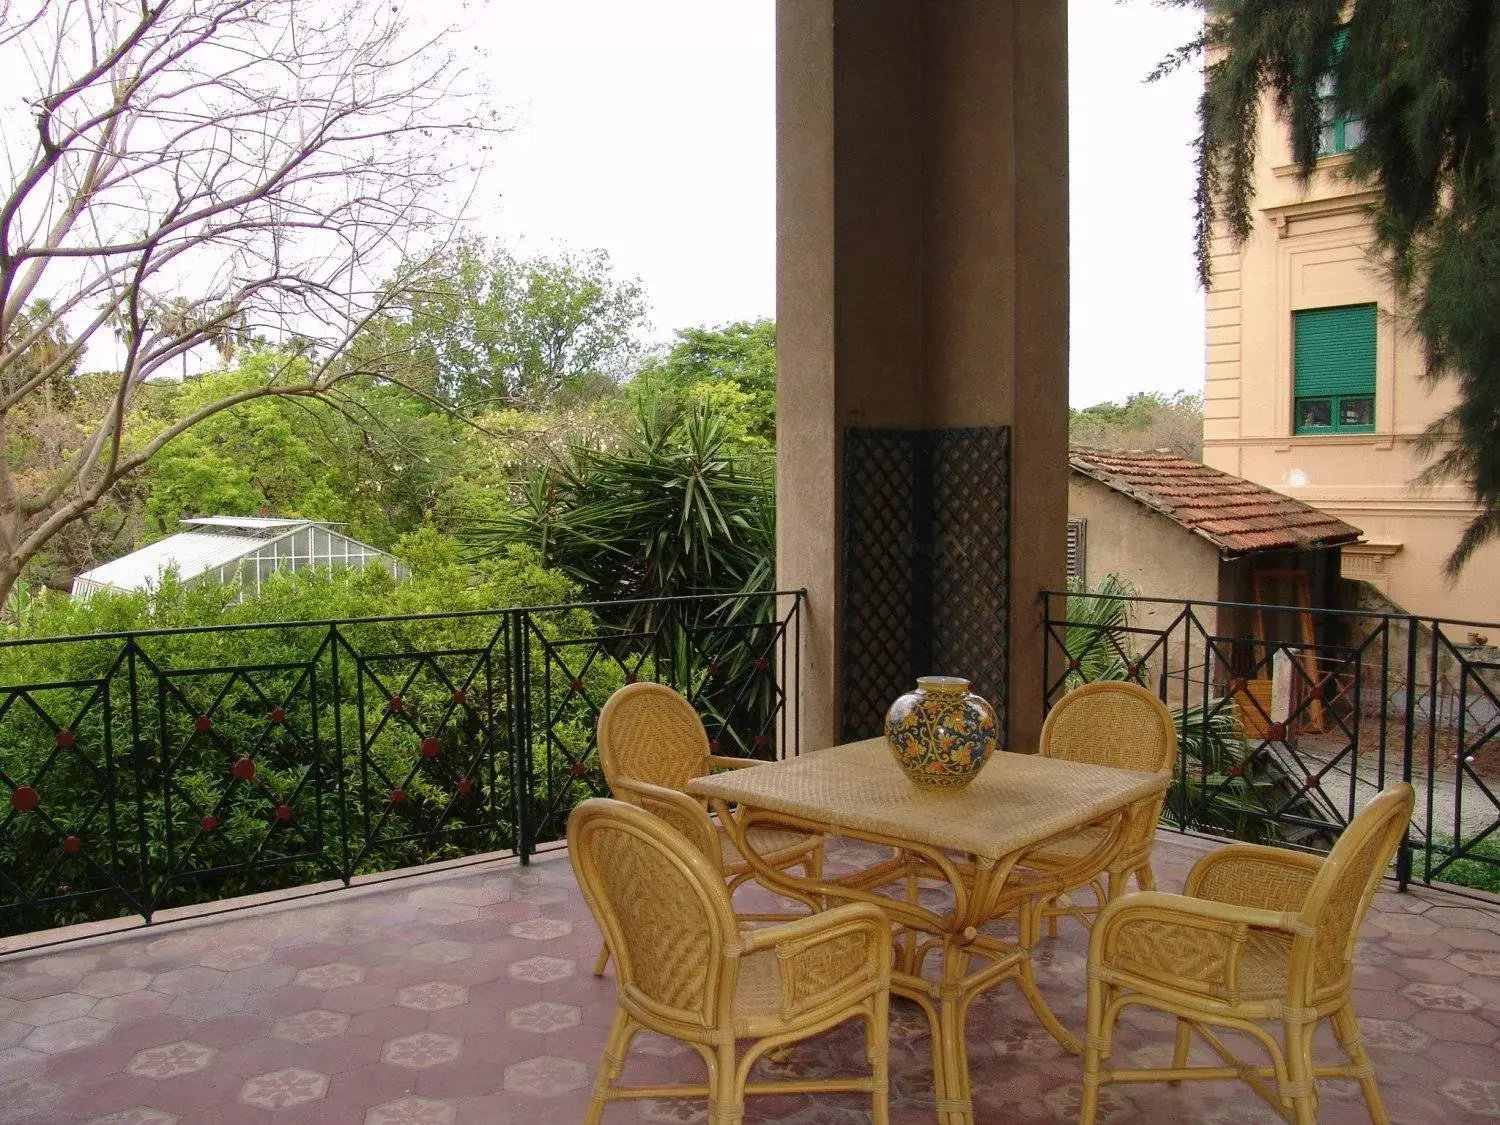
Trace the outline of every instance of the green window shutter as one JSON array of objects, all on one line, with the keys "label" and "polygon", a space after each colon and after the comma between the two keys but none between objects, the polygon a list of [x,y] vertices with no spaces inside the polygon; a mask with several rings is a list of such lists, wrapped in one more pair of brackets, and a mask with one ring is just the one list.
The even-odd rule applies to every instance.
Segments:
[{"label": "green window shutter", "polygon": [[1324,396],[1374,394],[1375,388],[1376,354],[1376,304],[1299,311],[1295,313],[1295,394],[1298,398]]}]

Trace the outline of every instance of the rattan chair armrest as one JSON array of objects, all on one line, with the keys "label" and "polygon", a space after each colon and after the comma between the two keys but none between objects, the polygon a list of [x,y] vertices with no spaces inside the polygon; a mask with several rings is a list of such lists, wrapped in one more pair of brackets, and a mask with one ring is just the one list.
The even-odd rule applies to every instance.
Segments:
[{"label": "rattan chair armrest", "polygon": [[609,782],[615,798],[649,811],[684,835],[718,870],[722,870],[722,855],[717,831],[707,811],[695,798],[676,790],[633,779],[616,776]]},{"label": "rattan chair armrest", "polygon": [[856,1002],[873,992],[889,988],[891,961],[891,921],[876,905],[857,903],[741,935],[743,954],[773,949],[780,962],[783,1018],[792,1019],[840,1000]]},{"label": "rattan chair armrest", "polygon": [[1295,913],[1230,904],[1159,891],[1138,891],[1124,896],[1107,905],[1098,917],[1095,933],[1142,918],[1161,918],[1204,929],[1238,925],[1271,930],[1297,935],[1304,931],[1305,926]]},{"label": "rattan chair armrest", "polygon": [[711,754],[705,757],[702,772],[706,774],[718,769],[742,769],[767,764],[759,759],[737,758]]},{"label": "rattan chair armrest", "polygon": [[1307,892],[1322,866],[1321,858],[1287,849],[1239,843],[1221,848],[1205,856],[1196,863],[1188,875],[1183,894],[1190,897],[1281,911],[1300,911]]},{"label": "rattan chair armrest", "polygon": [[1304,936],[1309,930],[1296,914],[1252,908],[1159,892],[1137,892],[1115,900],[1101,911],[1091,934],[1088,971],[1110,980],[1123,973],[1133,980],[1148,979],[1180,992],[1196,993],[1219,1001],[1234,1002],[1241,994],[1241,962],[1251,930],[1259,929]]}]

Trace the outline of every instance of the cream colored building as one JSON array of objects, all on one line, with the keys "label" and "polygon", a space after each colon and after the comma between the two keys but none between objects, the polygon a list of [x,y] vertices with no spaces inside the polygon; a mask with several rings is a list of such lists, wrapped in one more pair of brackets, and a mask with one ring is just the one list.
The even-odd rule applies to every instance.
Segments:
[{"label": "cream colored building", "polygon": [[1306,189],[1299,180],[1284,130],[1269,107],[1263,116],[1252,238],[1240,249],[1223,236],[1213,245],[1213,284],[1206,301],[1207,333],[1204,462],[1312,504],[1365,530],[1365,542],[1343,547],[1343,576],[1366,581],[1408,612],[1467,620],[1500,621],[1500,544],[1481,548],[1456,584],[1445,580],[1443,564],[1475,509],[1462,487],[1453,483],[1422,492],[1411,484],[1424,465],[1414,443],[1426,426],[1455,403],[1451,381],[1428,387],[1420,345],[1399,327],[1404,312],[1370,255],[1373,239],[1369,209],[1376,195],[1344,177],[1348,149],[1359,142],[1359,122],[1330,120],[1324,134],[1325,155]]}]

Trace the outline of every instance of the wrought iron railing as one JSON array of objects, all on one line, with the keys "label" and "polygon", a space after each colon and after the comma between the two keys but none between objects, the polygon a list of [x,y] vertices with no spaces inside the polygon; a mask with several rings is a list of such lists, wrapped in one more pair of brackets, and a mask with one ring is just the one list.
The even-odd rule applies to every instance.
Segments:
[{"label": "wrought iron railing", "polygon": [[717,753],[772,758],[797,754],[801,592],[669,599],[349,620],[204,627],[0,642],[0,935],[134,914],[148,922],[164,909],[241,895],[505,850],[527,857],[563,836],[567,814],[579,800],[605,791],[595,752],[595,719],[606,697],[621,684],[644,678],[674,685],[698,706]]},{"label": "wrought iron railing", "polygon": [[1392,781],[1406,780],[1418,788],[1418,807],[1398,864],[1399,881],[1446,882],[1500,891],[1500,648],[1500,625],[1379,613],[1141,597],[1118,593],[1073,591],[1042,594],[1046,641],[1043,669],[1045,707],[1082,681],[1125,678],[1156,690],[1177,717],[1182,752],[1164,818],[1174,828],[1314,848],[1327,847],[1361,806]]}]

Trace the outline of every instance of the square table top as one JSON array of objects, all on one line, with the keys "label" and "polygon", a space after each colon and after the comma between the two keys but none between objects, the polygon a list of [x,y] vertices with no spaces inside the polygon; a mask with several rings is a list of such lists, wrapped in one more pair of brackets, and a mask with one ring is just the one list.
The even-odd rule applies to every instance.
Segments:
[{"label": "square table top", "polygon": [[722,800],[829,826],[971,854],[995,861],[1166,790],[1166,776],[1016,753],[996,752],[968,788],[957,792],[922,790],[911,783],[893,757],[883,737],[804,754],[794,759],[692,779],[687,790],[697,797]]}]

